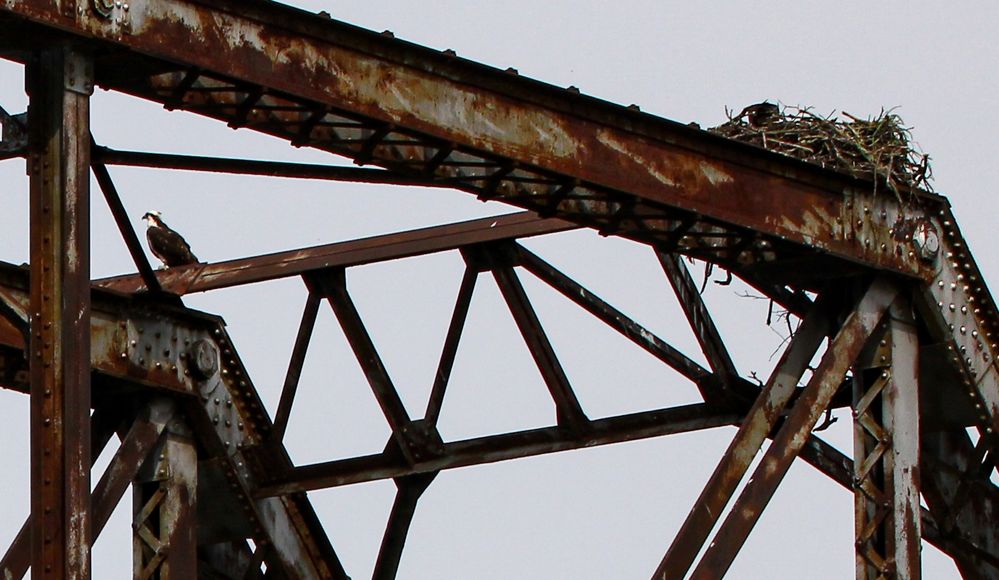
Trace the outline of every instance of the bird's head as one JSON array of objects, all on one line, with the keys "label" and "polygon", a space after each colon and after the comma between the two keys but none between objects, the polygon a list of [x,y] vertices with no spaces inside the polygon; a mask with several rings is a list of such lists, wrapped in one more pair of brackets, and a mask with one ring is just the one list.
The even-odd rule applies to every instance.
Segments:
[{"label": "bird's head", "polygon": [[142,219],[146,221],[148,226],[158,226],[162,225],[161,212],[154,210],[152,210],[145,213]]}]

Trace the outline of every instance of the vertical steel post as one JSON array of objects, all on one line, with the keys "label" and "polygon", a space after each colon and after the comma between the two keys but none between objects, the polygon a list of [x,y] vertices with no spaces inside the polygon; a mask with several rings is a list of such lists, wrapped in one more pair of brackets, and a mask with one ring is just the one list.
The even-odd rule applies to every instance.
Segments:
[{"label": "vertical steel post", "polygon": [[151,404],[151,423],[165,427],[166,434],[152,453],[133,484],[134,509],[133,514],[134,544],[133,577],[137,580],[184,580],[197,578],[197,520],[196,516],[197,484],[197,452],[193,436],[189,429],[179,418],[175,418],[173,404],[166,399]]},{"label": "vertical steel post", "polygon": [[917,361],[918,340],[912,315],[900,306],[900,300],[893,307],[883,336],[869,356],[866,368],[855,373],[854,390],[854,472],[856,559],[856,579],[863,580],[890,578],[916,580],[920,579],[920,515],[918,470],[919,450],[918,366]]},{"label": "vertical steel post", "polygon": [[94,87],[92,58],[68,44],[57,44],[36,52],[27,68],[27,88],[31,101],[29,112],[30,142],[30,293],[31,469],[32,566],[34,578],[90,579],[90,308],[89,219],[89,98]]}]

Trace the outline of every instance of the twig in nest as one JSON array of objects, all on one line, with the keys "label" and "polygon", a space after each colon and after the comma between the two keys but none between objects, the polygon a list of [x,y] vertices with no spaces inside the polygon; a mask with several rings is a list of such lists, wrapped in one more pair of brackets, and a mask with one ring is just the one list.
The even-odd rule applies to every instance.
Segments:
[{"label": "twig in nest", "polygon": [[705,262],[704,275],[700,289],[698,294],[703,294],[706,288],[709,279],[710,279],[713,269],[713,264],[710,262]]},{"label": "twig in nest", "polygon": [[882,110],[875,118],[863,119],[842,111],[845,120],[840,120],[833,114],[823,117],[804,107],[783,107],[779,113],[755,119],[747,112],[766,104],[748,106],[736,117],[726,108],[727,122],[710,130],[726,137],[754,144],[770,150],[864,178],[873,178],[876,190],[880,181],[898,196],[902,189],[915,188],[932,191],[929,156],[920,152],[912,141],[910,130],[893,110]]}]

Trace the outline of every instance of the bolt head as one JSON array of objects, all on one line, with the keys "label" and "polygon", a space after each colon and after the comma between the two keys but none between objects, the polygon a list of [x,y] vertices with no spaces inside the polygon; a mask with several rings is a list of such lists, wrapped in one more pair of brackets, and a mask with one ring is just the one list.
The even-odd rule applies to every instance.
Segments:
[{"label": "bolt head", "polygon": [[218,358],[218,350],[211,341],[202,339],[195,342],[190,348],[189,355],[190,362],[192,363],[191,368],[199,378],[207,379],[214,375],[217,370],[219,365]]}]

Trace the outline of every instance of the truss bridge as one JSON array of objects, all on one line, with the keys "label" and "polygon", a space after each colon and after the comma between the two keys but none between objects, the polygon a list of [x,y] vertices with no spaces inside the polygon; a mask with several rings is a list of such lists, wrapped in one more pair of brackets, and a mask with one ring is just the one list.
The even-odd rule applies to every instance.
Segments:
[{"label": "truss bridge", "polygon": [[[23,64],[30,105],[26,115],[0,111],[0,158],[25,158],[30,184],[30,263],[0,265],[0,385],[30,397],[31,513],[0,563],[4,578],[90,578],[91,546],[128,490],[133,495],[132,556],[135,578],[347,578],[349,574],[306,492],[391,479],[397,489],[374,569],[374,578],[395,578],[419,501],[440,471],[731,425],[734,436],[673,540],[650,558],[650,577],[710,579],[724,576],[796,458],[803,460],[854,496],[856,578],[919,578],[922,541],[951,556],[964,578],[999,578],[999,437],[999,312],[945,197],[919,190],[890,192],[877,184],[565,89],[314,14],[263,0],[0,0],[0,57]],[[515,213],[243,258],[156,270],[149,264],[108,168],[121,166],[447,188],[520,209]],[[437,428],[476,283],[493,279],[551,399],[554,422],[530,429],[451,441]],[[405,405],[346,283],[351,268],[447,252],[460,254],[464,268],[426,408],[418,416]],[[589,417],[523,283],[526,276],[543,283],[697,388],[698,402],[607,417]],[[331,308],[391,433],[383,452],[298,465],[284,443],[314,327],[325,302]],[[352,160],[354,167],[119,150],[93,141],[89,101],[98,87]],[[684,353],[530,249],[525,240],[586,228],[646,246],[672,288],[703,358]],[[222,318],[184,307],[183,296],[282,279],[301,279],[305,304],[278,406],[267,409]],[[736,365],[688,264],[705,263],[776,304],[797,325],[769,376],[754,381]],[[90,272],[90,179],[92,174],[135,263],[134,273],[94,280]],[[844,454],[814,431],[828,411],[848,408],[854,436],[853,454]],[[117,439],[113,460],[92,486],[91,465]]]}]

